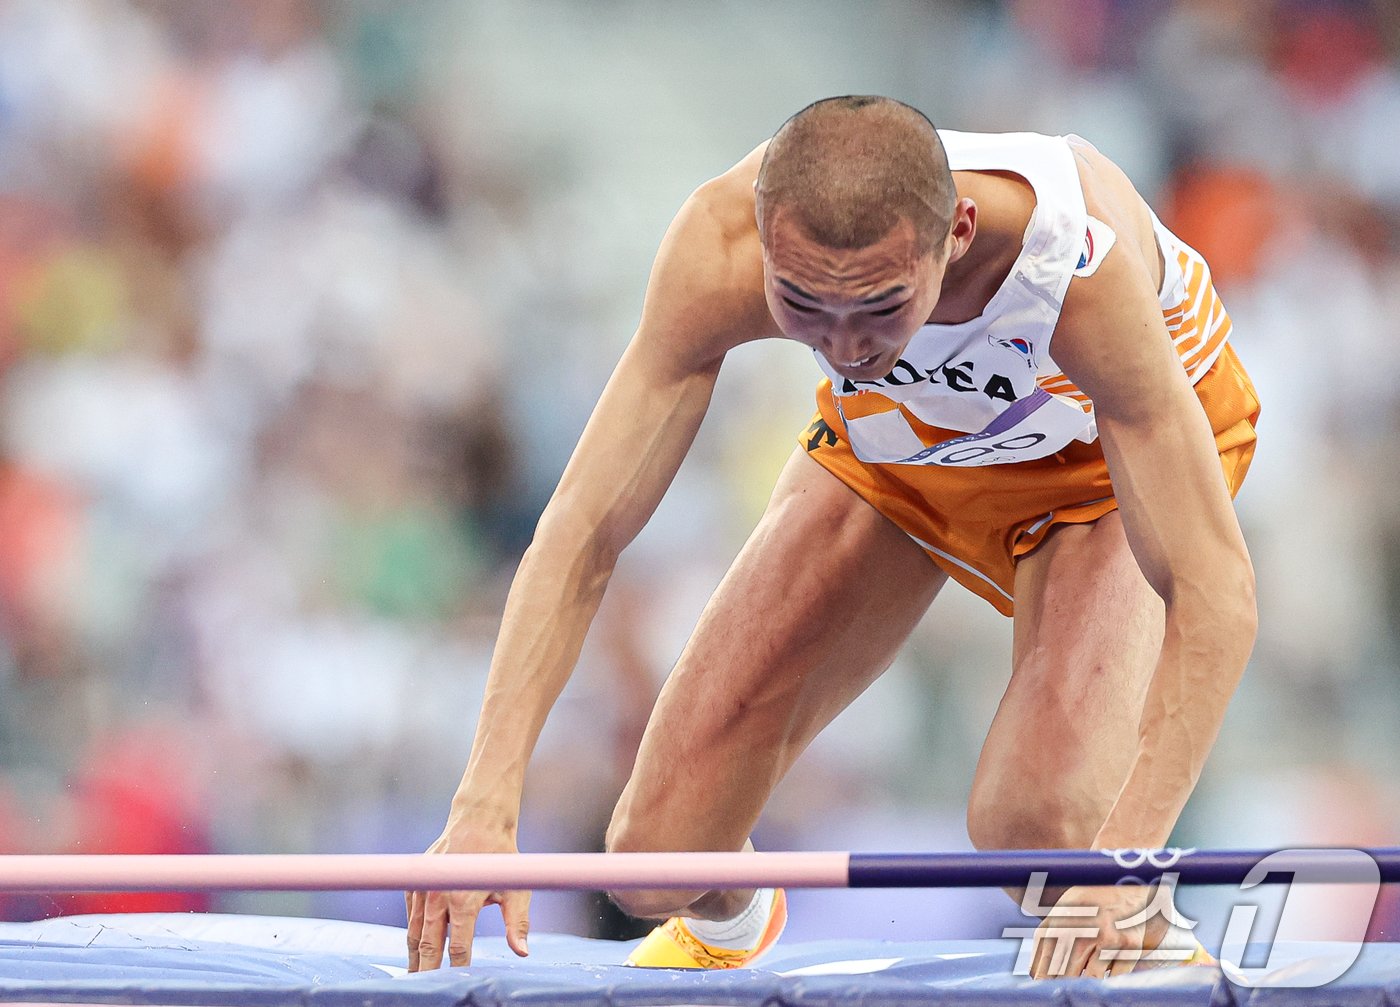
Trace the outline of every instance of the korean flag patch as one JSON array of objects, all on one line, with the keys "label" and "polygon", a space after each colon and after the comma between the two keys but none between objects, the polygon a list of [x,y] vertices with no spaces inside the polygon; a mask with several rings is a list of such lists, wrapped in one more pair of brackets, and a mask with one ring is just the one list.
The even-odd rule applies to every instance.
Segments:
[{"label": "korean flag patch", "polygon": [[1116,241],[1116,233],[1106,224],[1090,215],[1080,258],[1073,272],[1075,276],[1085,277],[1093,275]]}]

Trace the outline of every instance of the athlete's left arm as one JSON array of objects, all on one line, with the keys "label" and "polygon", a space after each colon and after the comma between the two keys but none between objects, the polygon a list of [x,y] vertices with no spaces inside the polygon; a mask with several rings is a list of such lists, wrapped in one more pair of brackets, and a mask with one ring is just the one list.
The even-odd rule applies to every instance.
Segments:
[{"label": "athlete's left arm", "polygon": [[1117,228],[1119,239],[1094,275],[1074,279],[1068,292],[1052,350],[1057,364],[1094,402],[1099,434],[1130,547],[1144,575],[1166,604],[1166,635],[1139,726],[1138,751],[1126,781],[1094,844],[1097,849],[1164,845],[1198,779],[1253,646],[1257,621],[1253,570],[1223,474],[1210,424],[1171,343],[1156,292],[1156,265],[1131,236],[1141,223],[1130,205],[1115,214],[1111,196],[1090,211]]}]

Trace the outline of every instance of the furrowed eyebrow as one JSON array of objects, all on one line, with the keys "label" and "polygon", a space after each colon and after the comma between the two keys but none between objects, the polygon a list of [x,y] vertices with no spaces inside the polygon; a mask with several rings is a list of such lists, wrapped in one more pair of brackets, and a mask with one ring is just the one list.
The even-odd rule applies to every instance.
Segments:
[{"label": "furrowed eyebrow", "polygon": [[820,304],[819,298],[813,295],[787,280],[782,278],[778,278],[778,282],[803,298]]},{"label": "furrowed eyebrow", "polygon": [[904,292],[906,288],[904,285],[897,285],[877,295],[864,299],[860,303],[863,305],[873,304],[887,299],[897,294]]},{"label": "furrowed eyebrow", "polygon": [[[905,291],[906,285],[897,285],[869,298],[862,299],[859,303],[863,305],[878,303]],[[820,299],[793,283],[783,278],[778,278],[778,283],[805,299],[817,303],[821,303]]]}]

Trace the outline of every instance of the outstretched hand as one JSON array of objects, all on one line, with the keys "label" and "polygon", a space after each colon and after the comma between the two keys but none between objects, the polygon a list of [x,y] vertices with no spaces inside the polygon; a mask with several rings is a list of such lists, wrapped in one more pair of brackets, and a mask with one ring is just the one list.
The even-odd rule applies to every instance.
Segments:
[{"label": "outstretched hand", "polygon": [[1036,946],[1030,971],[1035,979],[1086,976],[1104,978],[1130,972],[1163,942],[1171,926],[1170,893],[1155,886],[1126,885],[1101,887],[1082,886],[1067,889],[1037,929]]},{"label": "outstretched hand", "polygon": [[[499,905],[505,922],[507,944],[519,957],[527,956],[528,912],[531,893],[527,891],[477,891],[431,892],[416,891],[405,893],[408,922],[407,945],[410,973],[440,968],[445,945],[451,966],[465,966],[471,963],[473,940],[477,918],[486,905]],[[513,835],[478,829],[455,818],[450,819],[441,836],[427,849],[426,853],[518,853]]]}]

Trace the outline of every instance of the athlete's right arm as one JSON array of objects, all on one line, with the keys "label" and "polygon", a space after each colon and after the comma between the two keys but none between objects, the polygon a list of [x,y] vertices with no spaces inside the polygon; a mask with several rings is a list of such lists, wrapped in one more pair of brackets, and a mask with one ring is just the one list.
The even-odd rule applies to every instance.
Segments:
[{"label": "athlete's right arm", "polygon": [[[649,282],[641,324],[603,392],[518,569],[507,600],[469,762],[451,806],[447,827],[429,852],[513,851],[526,767],[547,715],[570,676],[619,554],[642,529],[672,481],[704,417],[725,352],[737,343],[762,336],[766,314],[743,236],[725,223],[735,218],[715,202],[732,192],[711,184],[692,196],[666,234]],[[528,892],[408,893],[410,968],[437,968],[450,926],[450,964],[469,964],[475,920],[484,904],[500,903],[513,951],[526,954]]]}]

